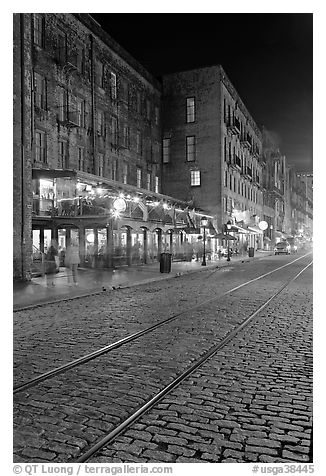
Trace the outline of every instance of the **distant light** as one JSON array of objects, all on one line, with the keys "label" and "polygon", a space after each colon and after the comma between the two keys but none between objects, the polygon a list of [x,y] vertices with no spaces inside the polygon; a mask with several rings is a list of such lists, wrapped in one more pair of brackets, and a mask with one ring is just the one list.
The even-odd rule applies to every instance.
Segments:
[{"label": "distant light", "polygon": [[123,212],[125,211],[127,206],[125,200],[122,198],[118,198],[114,200],[113,205],[114,209],[119,212]]},{"label": "distant light", "polygon": [[164,210],[165,209],[169,208],[168,207],[168,206],[165,202],[163,205]]},{"label": "distant light", "polygon": [[261,228],[259,229],[263,231],[267,229],[268,227],[268,223],[265,221],[260,221],[258,225],[259,228]]},{"label": "distant light", "polygon": [[138,201],[139,203],[139,196],[138,198],[137,196],[133,198],[133,201],[137,203]]},{"label": "distant light", "polygon": [[113,216],[116,218],[120,217],[120,212],[118,210],[114,210],[113,212]]},{"label": "distant light", "polygon": [[86,191],[92,191],[92,186],[90,185],[86,185]]}]

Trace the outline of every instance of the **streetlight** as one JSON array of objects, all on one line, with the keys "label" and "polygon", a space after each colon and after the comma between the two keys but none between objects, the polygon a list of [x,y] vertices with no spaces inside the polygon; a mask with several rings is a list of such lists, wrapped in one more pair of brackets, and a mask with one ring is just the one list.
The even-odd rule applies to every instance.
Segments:
[{"label": "streetlight", "polygon": [[[229,241],[231,240],[227,239],[227,261],[230,261],[230,256]],[[227,231],[230,231],[232,226],[230,219],[226,224],[226,227]]]},{"label": "streetlight", "polygon": [[206,257],[205,240],[205,232],[208,221],[208,220],[204,215],[201,219],[201,225],[202,225],[204,230],[203,237],[204,244],[203,249],[203,255],[202,266],[206,266]]}]

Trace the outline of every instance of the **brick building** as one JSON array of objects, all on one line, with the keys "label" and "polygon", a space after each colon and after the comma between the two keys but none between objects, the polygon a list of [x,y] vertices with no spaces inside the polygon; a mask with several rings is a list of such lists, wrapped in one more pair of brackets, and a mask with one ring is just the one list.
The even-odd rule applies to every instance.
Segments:
[{"label": "brick building", "polygon": [[[79,245],[82,266],[115,266],[148,263],[158,259],[162,250],[171,250],[175,259],[188,258],[188,241],[197,242],[202,239],[201,217],[208,217],[207,250],[214,252],[223,244],[221,233],[224,223],[231,222],[231,233],[237,238],[236,247],[266,248],[277,238],[285,238],[290,214],[292,234],[304,228],[312,230],[312,197],[305,199],[306,185],[289,171],[287,176],[285,159],[266,134],[261,132],[221,66],[217,66],[165,75],[161,84],[118,44],[87,14],[14,14],[13,153],[14,185],[13,189],[14,205],[14,279],[30,279],[33,269],[33,258],[46,251],[51,239],[56,239],[62,254],[72,238],[77,238]],[[264,233],[257,227],[261,220],[267,221],[270,227]],[[284,180],[288,177],[287,199],[288,209],[284,201]]]},{"label": "brick building", "polygon": [[195,205],[205,210],[212,216],[215,229],[220,233],[224,224],[230,221],[240,247],[245,240],[249,246],[262,248],[263,233],[257,226],[262,217],[263,196],[262,191],[262,136],[256,124],[221,66],[217,66],[170,74],[163,77],[163,185],[166,192],[183,200],[189,200]]},{"label": "brick building", "polygon": [[187,203],[162,194],[161,177],[161,85],[133,58],[126,52],[87,14],[14,14],[14,265],[14,279],[30,279],[32,267],[32,255],[46,251],[51,239],[57,240],[60,250],[64,250],[72,237],[78,238],[82,264],[88,266],[115,266],[148,262],[156,260],[161,250],[173,246],[175,254],[185,238],[183,229],[190,224],[195,225],[200,216],[199,211],[192,208],[190,215]]}]

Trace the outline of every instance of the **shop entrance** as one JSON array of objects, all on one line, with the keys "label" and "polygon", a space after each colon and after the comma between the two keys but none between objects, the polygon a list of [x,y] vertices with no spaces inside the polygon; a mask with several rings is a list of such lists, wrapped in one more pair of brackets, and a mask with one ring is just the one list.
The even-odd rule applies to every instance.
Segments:
[{"label": "shop entrance", "polygon": [[49,248],[52,237],[52,230],[50,229],[46,229],[42,228],[40,229],[33,229],[32,235],[33,237],[33,252],[36,251],[40,251],[44,253],[46,253],[48,248]]}]

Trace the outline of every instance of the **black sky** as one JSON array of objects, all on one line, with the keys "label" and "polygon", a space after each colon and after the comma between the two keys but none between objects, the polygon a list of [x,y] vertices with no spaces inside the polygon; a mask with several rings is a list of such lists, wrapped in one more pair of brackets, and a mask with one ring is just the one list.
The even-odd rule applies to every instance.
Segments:
[{"label": "black sky", "polygon": [[309,13],[251,14],[190,13],[170,14],[108,14],[91,14],[102,27],[107,32],[151,73],[158,78],[166,73],[218,64],[222,65],[246,106],[258,125],[274,131],[279,135],[281,152],[286,155],[288,162],[294,165],[298,171],[312,171],[313,85],[313,15]]}]

